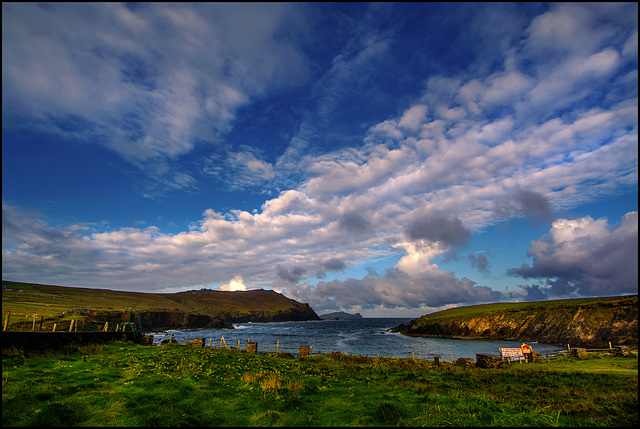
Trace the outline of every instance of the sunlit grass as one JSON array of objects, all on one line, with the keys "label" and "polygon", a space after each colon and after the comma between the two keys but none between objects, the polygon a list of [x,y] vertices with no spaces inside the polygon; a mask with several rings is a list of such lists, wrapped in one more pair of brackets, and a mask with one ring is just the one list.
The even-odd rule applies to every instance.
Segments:
[{"label": "sunlit grass", "polygon": [[[3,426],[370,426],[573,426],[578,425],[631,426],[637,424],[637,357],[608,357],[583,361],[571,360],[520,365],[506,365],[504,369],[469,369],[441,363],[437,368],[432,361],[395,358],[370,358],[332,354],[293,359],[211,348],[201,349],[178,346],[149,347],[122,343],[113,343],[39,355],[9,354],[3,351]],[[602,367],[624,369],[628,371],[605,372]]]}]

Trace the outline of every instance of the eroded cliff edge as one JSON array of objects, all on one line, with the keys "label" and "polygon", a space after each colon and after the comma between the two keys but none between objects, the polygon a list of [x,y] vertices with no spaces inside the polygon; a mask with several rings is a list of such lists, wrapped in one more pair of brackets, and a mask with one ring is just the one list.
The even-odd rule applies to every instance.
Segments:
[{"label": "eroded cliff edge", "polygon": [[412,336],[452,337],[498,339],[510,339],[567,344],[578,347],[598,348],[613,345],[638,346],[638,295],[604,299],[594,302],[564,300],[540,305],[535,303],[510,306],[506,304],[500,310],[490,310],[494,307],[487,306],[487,311],[452,312],[448,310],[423,316],[397,327],[393,331]]},{"label": "eroded cliff edge", "polygon": [[57,322],[59,330],[62,324],[69,324],[72,318],[86,330],[95,330],[102,327],[107,321],[111,327],[120,322],[129,322],[128,309],[135,309],[144,330],[183,329],[210,329],[233,328],[232,323],[253,322],[313,321],[321,319],[308,304],[298,302],[272,290],[224,291],[205,289],[174,293],[148,293],[102,289],[11,282],[3,280],[3,294],[2,305],[3,317],[10,314],[9,330],[24,326],[24,318],[35,314],[40,316],[40,330],[50,330]]},{"label": "eroded cliff edge", "polygon": [[[300,303],[274,291],[266,290],[258,290],[227,292],[203,289],[167,295],[178,307],[174,310],[142,310],[138,312],[143,329],[148,330],[181,329],[233,329],[233,323],[258,322],[309,321],[322,320],[308,304]],[[85,314],[93,321],[117,323],[123,313],[111,312],[90,312]],[[191,311],[180,311],[186,307]]]}]

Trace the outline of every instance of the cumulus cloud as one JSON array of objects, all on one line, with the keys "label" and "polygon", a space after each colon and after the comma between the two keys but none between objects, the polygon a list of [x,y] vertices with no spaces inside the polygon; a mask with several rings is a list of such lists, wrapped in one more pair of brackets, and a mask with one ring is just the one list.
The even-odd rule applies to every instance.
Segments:
[{"label": "cumulus cloud", "polygon": [[361,214],[357,212],[347,212],[341,216],[339,220],[339,224],[340,228],[349,233],[357,235],[362,235],[369,234],[373,232],[372,223]]},{"label": "cumulus cloud", "polygon": [[217,290],[224,291],[243,291],[247,290],[247,286],[244,283],[244,281],[241,275],[236,275],[228,284],[224,284],[218,287]]},{"label": "cumulus cloud", "polygon": [[391,268],[381,275],[368,275],[361,279],[334,280],[327,282],[320,282],[315,286],[303,285],[284,291],[287,295],[303,302],[307,302],[315,309],[322,310],[336,308],[350,309],[401,308],[412,310],[423,307],[438,307],[454,303],[459,304],[498,301],[505,299],[503,295],[487,287],[481,286],[465,278],[459,279],[452,274],[438,269],[424,271],[417,275],[410,275],[397,268]]},{"label": "cumulus cloud", "polygon": [[478,254],[470,253],[467,256],[467,257],[472,267],[478,269],[481,273],[489,274],[489,262],[486,256],[481,253]]},{"label": "cumulus cloud", "polygon": [[532,265],[524,264],[518,268],[509,269],[508,274],[526,279],[547,279],[546,289],[541,289],[540,285],[524,286],[529,293],[538,295],[543,291],[548,296],[565,296],[569,295],[598,296],[628,293],[637,293],[638,269],[638,212],[630,212],[623,216],[618,224],[610,227],[605,218],[595,220],[590,217],[571,220],[567,219],[559,219],[554,222],[548,236],[538,241],[533,241],[532,246],[527,252],[527,256],[534,258]]},{"label": "cumulus cloud", "polygon": [[554,217],[552,208],[549,199],[544,195],[538,192],[528,189],[518,188],[503,198],[494,200],[494,209],[497,216],[504,216],[509,217],[515,214],[526,218],[535,221],[546,223],[550,222]]},{"label": "cumulus cloud", "polygon": [[[222,149],[202,162],[203,174],[220,177],[234,190],[272,183],[282,187],[255,212],[206,210],[191,229],[170,235],[154,227],[109,229],[81,233],[79,227],[51,225],[12,206],[3,206],[3,275],[8,278],[64,284],[153,290],[162,287],[232,281],[222,287],[235,288],[253,282],[284,289],[289,296],[311,304],[313,308],[415,308],[500,300],[500,293],[439,268],[433,261],[451,250],[464,248],[474,233],[513,217],[524,217],[548,224],[554,214],[637,184],[637,57],[630,53],[638,34],[616,34],[609,23],[624,20],[631,5],[617,6],[610,21],[599,19],[590,5],[557,4],[530,23],[524,36],[512,33],[500,50],[500,69],[478,61],[472,72],[425,75],[423,92],[390,117],[362,123],[358,145],[314,151],[314,119],[337,109],[339,98],[379,58],[393,47],[393,40],[357,27],[353,38],[313,87],[318,104],[305,115],[279,157],[267,163],[263,153],[246,146]],[[56,131],[73,123],[82,130],[73,135],[109,137],[97,139],[169,187],[196,189],[195,176],[175,169],[171,161],[193,151],[197,142],[217,142],[231,129],[239,109],[261,94],[306,81],[310,67],[292,39],[278,32],[297,6],[273,5],[247,17],[240,5],[196,5],[192,11],[173,5],[87,5],[71,10],[69,6],[28,4],[19,14],[13,5],[2,5],[8,28],[3,33],[3,101],[33,113],[37,124]],[[549,237],[533,243],[529,253],[534,263],[509,271],[525,279],[551,279],[544,287],[529,286],[530,293],[556,293],[606,294],[637,291],[637,214],[629,214],[612,230],[603,219],[555,220]],[[397,264],[381,274],[308,284],[309,277],[390,256],[400,256]],[[489,268],[482,254],[468,254],[470,264],[481,271]],[[70,34],[47,19],[53,14],[78,30]],[[78,56],[71,59],[63,45],[76,43]],[[51,61],[45,71],[34,55]],[[156,40],[150,28],[164,28]],[[32,37],[16,38],[28,29]],[[586,103],[598,97],[598,108]],[[208,41],[204,52],[195,48]]]},{"label": "cumulus cloud", "polygon": [[416,220],[409,224],[406,230],[407,237],[412,240],[425,240],[439,242],[452,247],[464,246],[471,236],[471,232],[465,227],[462,222],[457,216],[449,217],[442,213],[438,212],[425,218]]},{"label": "cumulus cloud", "polygon": [[276,267],[276,275],[281,279],[289,283],[294,284],[298,283],[303,277],[307,270],[303,267],[299,266],[295,266],[291,268],[282,267],[279,263]]}]

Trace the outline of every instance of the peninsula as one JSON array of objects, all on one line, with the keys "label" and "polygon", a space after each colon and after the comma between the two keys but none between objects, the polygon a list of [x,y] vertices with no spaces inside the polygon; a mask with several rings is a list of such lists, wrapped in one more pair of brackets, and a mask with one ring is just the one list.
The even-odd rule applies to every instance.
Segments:
[{"label": "peninsula", "polygon": [[13,323],[18,323],[35,314],[45,327],[73,318],[83,320],[85,324],[117,323],[127,308],[135,308],[144,330],[180,329],[206,329],[233,328],[232,323],[251,322],[269,322],[321,320],[309,305],[300,303],[272,290],[222,291],[204,289],[175,293],[146,293],[75,287],[70,287],[3,281],[2,308],[3,319],[10,314],[8,330]]},{"label": "peninsula", "polygon": [[626,345],[638,347],[638,295],[616,297],[571,299],[531,302],[486,304],[454,308],[426,315],[396,327],[392,331],[412,336],[452,337],[498,339],[511,339],[552,343],[564,343],[582,347],[608,347],[610,343],[614,345]]}]

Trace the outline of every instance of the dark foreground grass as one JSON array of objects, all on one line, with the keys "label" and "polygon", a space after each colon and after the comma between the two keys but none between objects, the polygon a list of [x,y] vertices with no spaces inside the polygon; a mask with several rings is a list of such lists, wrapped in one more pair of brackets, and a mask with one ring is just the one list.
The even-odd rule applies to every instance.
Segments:
[{"label": "dark foreground grass", "polygon": [[438,368],[432,361],[392,358],[369,358],[333,354],[294,359],[285,355],[254,355],[243,352],[207,348],[199,349],[177,346],[152,347],[121,343],[88,346],[61,352],[26,356],[18,351],[3,350],[2,426],[357,426],[634,426],[638,423],[637,402],[637,356],[600,358],[595,364],[578,366],[578,361],[517,365],[511,365],[501,369],[469,369],[441,363]]}]

